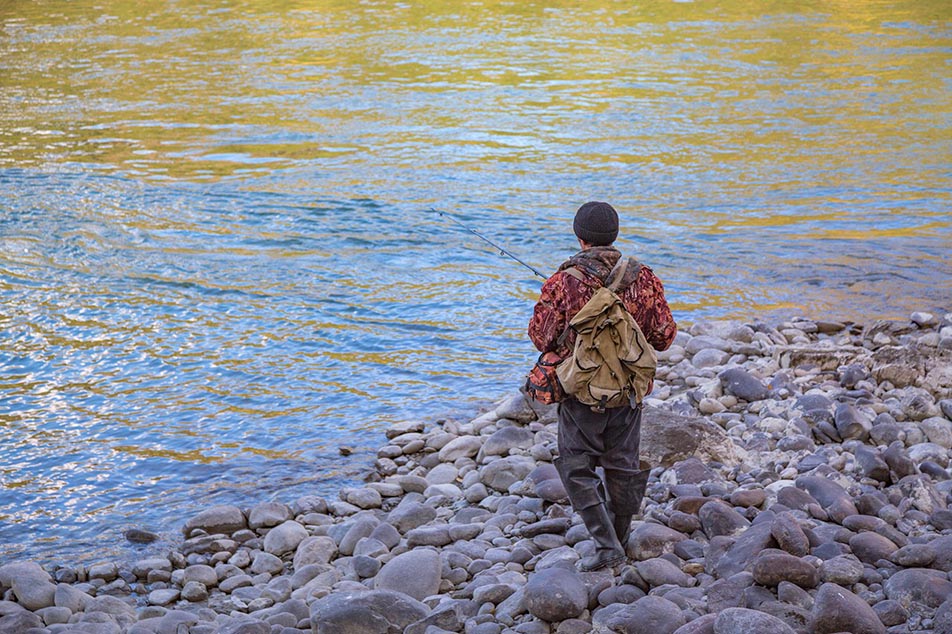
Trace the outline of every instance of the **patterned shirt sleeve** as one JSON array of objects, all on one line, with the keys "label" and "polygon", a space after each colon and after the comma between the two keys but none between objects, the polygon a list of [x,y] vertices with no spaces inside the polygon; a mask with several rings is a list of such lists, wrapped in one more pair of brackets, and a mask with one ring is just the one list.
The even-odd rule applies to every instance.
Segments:
[{"label": "patterned shirt sleeve", "polygon": [[658,351],[666,350],[673,342],[677,333],[677,327],[669,306],[666,300],[662,283],[649,267],[643,266],[635,283],[631,285],[625,295],[625,303],[642,330],[649,343]]},{"label": "patterned shirt sleeve", "polygon": [[565,292],[563,280],[565,276],[562,272],[557,272],[544,283],[528,327],[528,334],[535,347],[541,352],[554,351],[558,344],[558,340],[567,325],[567,318],[564,307]]}]

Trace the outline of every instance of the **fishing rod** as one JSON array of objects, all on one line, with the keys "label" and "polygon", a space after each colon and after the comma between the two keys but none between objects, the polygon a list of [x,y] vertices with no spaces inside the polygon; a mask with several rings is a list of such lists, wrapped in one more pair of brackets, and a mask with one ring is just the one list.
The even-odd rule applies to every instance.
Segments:
[{"label": "fishing rod", "polygon": [[492,241],[477,231],[467,226],[448,213],[431,208],[432,212],[436,213],[442,217],[448,218],[461,227],[489,244],[498,250],[504,255],[509,257],[525,267],[544,280],[548,278],[536,269],[519,258],[512,253]]}]

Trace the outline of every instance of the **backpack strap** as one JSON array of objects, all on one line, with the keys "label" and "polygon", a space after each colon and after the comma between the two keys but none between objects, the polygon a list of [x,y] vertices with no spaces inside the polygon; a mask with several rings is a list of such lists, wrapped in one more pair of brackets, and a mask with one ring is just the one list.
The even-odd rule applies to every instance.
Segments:
[{"label": "backpack strap", "polygon": [[625,277],[629,265],[633,264],[639,271],[642,265],[632,257],[621,257],[605,280],[604,285],[609,288],[612,292],[617,292],[621,284]]},{"label": "backpack strap", "polygon": [[587,282],[588,278],[581,272],[581,270],[574,266],[564,269],[563,272],[573,277],[582,282]]}]

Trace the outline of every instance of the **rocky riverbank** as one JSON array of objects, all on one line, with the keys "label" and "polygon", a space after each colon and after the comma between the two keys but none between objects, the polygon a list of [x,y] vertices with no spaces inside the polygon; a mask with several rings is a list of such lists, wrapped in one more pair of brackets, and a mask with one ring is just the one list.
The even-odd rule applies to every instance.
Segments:
[{"label": "rocky riverbank", "polygon": [[661,357],[657,384],[645,408],[642,457],[652,468],[643,518],[636,521],[627,548],[630,562],[615,569],[581,574],[573,566],[593,545],[568,503],[551,461],[557,445],[554,410],[531,405],[517,392],[474,420],[403,424],[391,429],[364,486],[342,490],[337,500],[318,497],[210,508],[185,522],[183,541],[169,554],[121,566],[111,562],[46,570],[31,562],[0,565],[0,632],[19,634],[356,634],[464,632],[468,634],[617,632],[634,634],[869,633],[952,632],[952,315],[913,314],[910,320],[859,325],[803,320],[774,325],[723,322],[695,324]]}]

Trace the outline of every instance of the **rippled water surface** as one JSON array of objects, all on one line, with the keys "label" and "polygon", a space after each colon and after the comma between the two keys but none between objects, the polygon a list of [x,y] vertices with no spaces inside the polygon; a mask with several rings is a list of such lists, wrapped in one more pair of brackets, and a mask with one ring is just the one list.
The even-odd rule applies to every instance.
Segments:
[{"label": "rippled water surface", "polygon": [[[587,199],[609,200],[623,215],[621,247],[651,265],[664,281],[676,316],[683,324],[710,318],[775,319],[799,314],[864,322],[952,304],[952,4],[935,0],[910,2],[698,3],[434,2],[0,1],[0,427],[0,557],[77,562],[137,555],[121,531],[144,526],[172,540],[186,518],[213,502],[247,504],[314,493],[329,496],[367,470],[386,427],[395,422],[469,416],[518,385],[535,355],[523,332],[541,280],[431,209],[444,210],[548,272],[573,251],[571,215]],[[338,455],[341,444],[357,449],[348,459]]]}]

